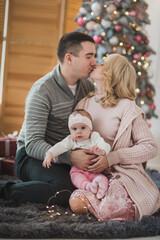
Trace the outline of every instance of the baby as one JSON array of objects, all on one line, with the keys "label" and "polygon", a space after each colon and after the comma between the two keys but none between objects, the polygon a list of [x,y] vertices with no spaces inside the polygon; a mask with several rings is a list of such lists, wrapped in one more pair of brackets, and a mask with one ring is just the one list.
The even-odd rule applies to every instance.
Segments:
[{"label": "baby", "polygon": [[[78,148],[90,150],[91,153],[97,155],[102,156],[107,155],[110,151],[111,147],[104,140],[99,134],[98,132],[92,131],[93,126],[92,125],[92,119],[89,113],[82,109],[76,109],[69,117],[68,126],[70,130],[70,135],[68,136],[60,142],[56,144],[47,151],[45,158],[42,164],[42,166],[50,168],[52,159],[55,163],[56,161],[55,157],[69,150],[80,149]],[[89,172],[88,171],[84,171],[73,166],[72,167],[70,173],[71,179],[74,186],[80,189],[86,190],[90,191],[95,194],[98,199],[102,199],[105,195],[108,188],[108,181],[107,177],[102,174],[98,174]]]}]

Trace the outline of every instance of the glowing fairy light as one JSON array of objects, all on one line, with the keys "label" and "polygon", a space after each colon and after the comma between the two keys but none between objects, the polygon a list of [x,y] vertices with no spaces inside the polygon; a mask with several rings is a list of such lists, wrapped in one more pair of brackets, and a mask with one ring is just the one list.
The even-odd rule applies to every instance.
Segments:
[{"label": "glowing fairy light", "polygon": [[136,88],[136,93],[139,94],[140,93],[140,89],[138,88]]},{"label": "glowing fairy light", "polygon": [[143,74],[139,71],[137,74],[140,76]]},{"label": "glowing fairy light", "polygon": [[148,68],[149,67],[149,63],[145,63],[144,66],[144,68]]},{"label": "glowing fairy light", "polygon": [[143,98],[140,102],[141,105],[144,105],[144,101]]},{"label": "glowing fairy light", "polygon": [[118,12],[116,10],[113,12],[115,16],[116,14],[117,16]]},{"label": "glowing fairy light", "polygon": [[119,45],[122,46],[123,46],[123,42],[120,42]]},{"label": "glowing fairy light", "polygon": [[140,62],[137,63],[139,67],[140,66],[143,64]]},{"label": "glowing fairy light", "polygon": [[127,12],[126,10],[125,15],[127,15],[128,17],[129,14],[128,10]]}]

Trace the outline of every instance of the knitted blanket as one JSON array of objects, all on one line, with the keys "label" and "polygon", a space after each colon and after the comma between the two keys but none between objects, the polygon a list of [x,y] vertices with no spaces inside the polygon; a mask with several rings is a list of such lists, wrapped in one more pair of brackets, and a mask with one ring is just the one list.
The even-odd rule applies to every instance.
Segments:
[{"label": "knitted blanket", "polygon": [[[124,222],[108,221],[99,221],[94,217],[90,214],[84,215],[74,215],[69,208],[66,209],[55,206],[49,209],[47,209],[45,205],[41,204],[25,203],[27,204],[17,204],[12,201],[4,201],[0,198],[0,238],[37,238],[41,239],[50,238],[61,238],[65,239],[67,238],[74,239],[78,238],[89,239],[102,239],[123,238],[121,239],[130,238],[141,237],[160,236],[160,210],[152,216],[143,217],[140,221],[128,221]],[[146,169],[147,172],[159,188],[160,190],[160,175],[157,171]],[[17,181],[16,177],[0,176],[0,179],[14,180]]]}]

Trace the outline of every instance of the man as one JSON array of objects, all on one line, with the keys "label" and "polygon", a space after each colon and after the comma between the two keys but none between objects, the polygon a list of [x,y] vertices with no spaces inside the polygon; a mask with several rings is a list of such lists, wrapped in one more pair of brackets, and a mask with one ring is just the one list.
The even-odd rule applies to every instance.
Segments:
[{"label": "man", "polygon": [[[49,73],[34,83],[27,97],[26,101],[24,122],[18,138],[17,147],[17,151],[15,163],[15,170],[18,176],[23,182],[21,183],[4,183],[0,185],[0,193],[2,198],[7,199],[12,199],[21,202],[27,201],[45,203],[50,199],[54,200],[54,203],[61,205],[68,205],[68,200],[71,193],[74,189],[69,176],[70,166],[70,152],[65,153],[55,159],[58,163],[54,164],[48,169],[42,167],[42,160],[44,160],[45,154],[49,148],[66,137],[69,133],[68,126],[67,127],[68,118],[78,102],[90,92],[94,90],[93,84],[87,79],[96,64],[95,55],[96,54],[94,40],[89,36],[79,32],[73,32],[64,35],[60,40],[57,50],[57,55],[60,63]],[[89,165],[90,159],[94,157],[88,154],[82,150],[80,154],[81,162],[80,168],[84,168]],[[61,193],[57,197],[57,192]]]}]

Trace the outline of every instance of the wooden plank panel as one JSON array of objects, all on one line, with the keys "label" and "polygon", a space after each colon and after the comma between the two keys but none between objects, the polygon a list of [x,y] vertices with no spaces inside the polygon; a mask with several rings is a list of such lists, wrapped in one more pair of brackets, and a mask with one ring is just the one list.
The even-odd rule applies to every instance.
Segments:
[{"label": "wooden plank panel", "polygon": [[65,19],[66,19],[64,27],[64,31],[65,33],[70,32],[75,30],[78,26],[76,22],[74,22],[75,16],[76,18],[78,11],[79,13],[79,9],[81,6],[83,1],[81,0],[68,0],[66,6],[66,12],[65,16],[66,15]]},{"label": "wooden plank panel", "polygon": [[20,130],[23,121],[25,100],[28,93],[31,87],[35,81],[53,69],[53,68],[57,63],[56,51],[60,33],[59,32],[62,27],[60,27],[61,11],[61,5],[64,0],[27,0],[10,0],[8,35],[8,39],[5,74],[5,81],[3,97],[3,106],[2,129],[6,134],[15,130]]}]

